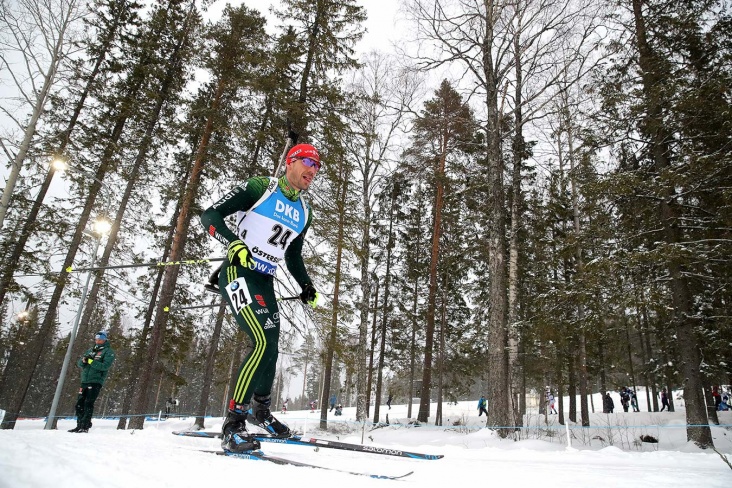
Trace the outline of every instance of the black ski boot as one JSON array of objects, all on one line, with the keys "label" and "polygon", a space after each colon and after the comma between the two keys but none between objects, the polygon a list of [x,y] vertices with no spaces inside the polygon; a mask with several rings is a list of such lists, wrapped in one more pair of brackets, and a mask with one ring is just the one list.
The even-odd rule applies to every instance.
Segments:
[{"label": "black ski boot", "polygon": [[77,424],[77,426],[75,428],[68,430],[68,432],[73,433],[78,433],[81,428],[82,428],[80,424]]},{"label": "black ski boot", "polygon": [[292,433],[288,427],[279,421],[272,415],[270,410],[271,400],[270,396],[261,397],[254,395],[252,402],[252,406],[249,411],[248,421],[266,431],[274,437],[281,438],[291,437]]},{"label": "black ski boot", "polygon": [[259,449],[260,443],[255,439],[251,435],[246,429],[246,424],[248,405],[237,405],[232,402],[226,418],[222,427],[222,439],[221,446],[225,451],[236,452],[244,452]]},{"label": "black ski boot", "polygon": [[88,422],[80,426],[73,430],[72,431],[76,433],[88,433],[91,427],[92,427],[92,423]]}]

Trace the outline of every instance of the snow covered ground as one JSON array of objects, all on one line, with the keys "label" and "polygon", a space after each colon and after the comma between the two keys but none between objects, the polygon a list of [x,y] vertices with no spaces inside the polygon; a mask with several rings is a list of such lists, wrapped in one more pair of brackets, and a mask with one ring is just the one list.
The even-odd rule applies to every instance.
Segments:
[{"label": "snow covered ground", "polygon": [[[418,427],[408,426],[406,405],[381,406],[381,415],[389,413],[390,425],[363,429],[355,422],[355,408],[344,408],[342,417],[329,416],[329,432],[318,432],[317,412],[291,411],[277,417],[308,436],[443,455],[440,460],[417,460],[330,449],[263,443],[263,449],[271,454],[344,470],[395,475],[414,472],[400,481],[382,480],[336,472],[216,456],[196,451],[219,448],[219,440],[172,436],[171,431],[190,429],[194,418],[180,418],[146,422],[143,431],[116,431],[116,419],[95,419],[93,429],[86,435],[65,432],[76,425],[72,419],[60,420],[56,431],[44,431],[44,419],[20,420],[14,430],[0,431],[0,487],[24,488],[147,487],[195,488],[248,486],[335,487],[384,486],[391,483],[443,487],[469,483],[490,486],[551,486],[574,487],[661,486],[665,488],[730,487],[732,470],[722,457],[732,463],[732,412],[720,412],[720,424],[712,429],[717,452],[700,450],[686,440],[683,405],[675,413],[636,413],[592,414],[592,429],[572,428],[572,447],[567,446],[565,427],[557,424],[557,415],[549,416],[549,425],[542,425],[540,440],[538,426],[544,418],[534,414],[527,419],[534,427],[523,432],[523,440],[500,439],[482,426],[486,417],[477,418],[476,401],[445,406],[445,427],[424,424]],[[206,430],[220,430],[222,418],[206,419]],[[637,439],[641,433],[659,438],[657,444],[640,443]]]}]

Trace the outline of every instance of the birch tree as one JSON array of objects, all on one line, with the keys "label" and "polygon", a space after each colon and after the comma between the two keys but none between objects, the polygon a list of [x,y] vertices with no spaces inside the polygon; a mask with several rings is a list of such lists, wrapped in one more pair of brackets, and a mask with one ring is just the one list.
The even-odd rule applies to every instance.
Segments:
[{"label": "birch tree", "polygon": [[[107,4],[96,5],[95,13],[97,17],[89,21],[95,28],[95,35],[91,36],[87,43],[88,54],[93,60],[91,70],[81,73],[82,86],[68,118],[63,114],[64,120],[57,136],[52,138],[53,154],[64,162],[61,156],[65,154],[88,99],[92,97],[99,80],[108,69],[104,66],[110,56],[110,51],[116,46],[122,51],[126,51],[126,45],[114,44],[122,36],[120,32],[137,25],[137,3],[126,0],[112,0]],[[49,167],[31,208],[25,216],[21,229],[15,236],[14,242],[6,258],[8,262],[15,263],[19,261],[28,241],[36,227],[36,221],[57,169],[53,162]],[[5,297],[11,286],[16,267],[8,266],[0,274],[0,305],[4,302]],[[67,107],[69,103],[64,103],[62,107]],[[67,99],[75,96],[70,93]]]},{"label": "birch tree", "polygon": [[88,13],[86,3],[79,0],[15,0],[12,4],[4,3],[0,11],[0,72],[13,84],[15,93],[0,102],[0,112],[14,124],[15,128],[12,134],[0,134],[0,147],[11,162],[8,177],[0,201],[0,230],[3,226],[14,189],[37,131],[39,122],[55,86],[66,74],[62,70],[65,61],[76,53],[80,22]]}]

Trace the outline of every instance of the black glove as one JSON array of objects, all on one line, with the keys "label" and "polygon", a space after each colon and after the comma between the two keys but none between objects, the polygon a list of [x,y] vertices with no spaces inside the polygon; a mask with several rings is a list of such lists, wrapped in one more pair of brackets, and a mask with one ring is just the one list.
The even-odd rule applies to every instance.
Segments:
[{"label": "black glove", "polygon": [[319,294],[313,285],[309,283],[304,286],[300,295],[299,295],[302,302],[310,305],[314,308],[316,307]]},{"label": "black glove", "polygon": [[289,131],[288,129],[288,137],[292,142],[292,146],[296,145],[299,137],[299,134],[290,129]]}]

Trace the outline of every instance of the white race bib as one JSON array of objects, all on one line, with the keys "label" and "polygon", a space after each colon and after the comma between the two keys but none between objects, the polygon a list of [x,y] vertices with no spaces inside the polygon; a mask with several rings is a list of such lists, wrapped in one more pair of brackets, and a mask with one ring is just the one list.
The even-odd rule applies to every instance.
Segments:
[{"label": "white race bib", "polygon": [[238,279],[230,283],[226,286],[226,290],[236,315],[239,315],[240,311],[251,303],[251,297],[244,278],[238,278]]}]

